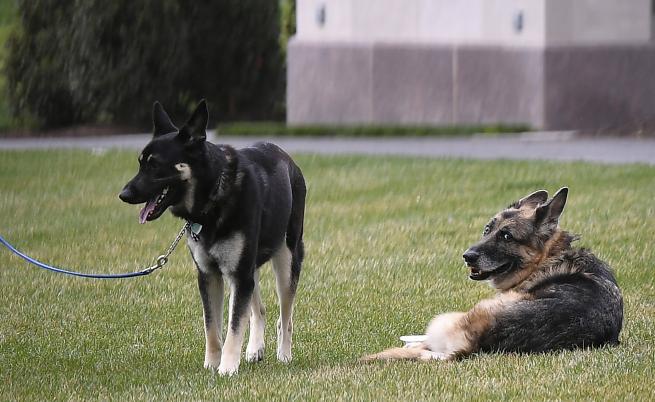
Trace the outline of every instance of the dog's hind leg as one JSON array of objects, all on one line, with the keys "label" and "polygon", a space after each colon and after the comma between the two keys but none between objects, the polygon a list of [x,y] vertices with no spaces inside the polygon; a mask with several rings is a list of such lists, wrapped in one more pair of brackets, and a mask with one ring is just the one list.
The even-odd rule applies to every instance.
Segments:
[{"label": "dog's hind leg", "polygon": [[254,288],[251,303],[250,329],[248,345],[246,349],[246,360],[250,362],[255,362],[263,360],[264,354],[265,309],[261,299],[259,280],[259,275],[258,271],[255,271],[254,276]]},{"label": "dog's hind leg", "polygon": [[277,359],[285,363],[292,361],[292,355],[291,351],[292,343],[293,321],[292,323],[293,305],[295,294],[295,287],[292,278],[292,270],[293,256],[286,244],[283,244],[272,258],[273,267],[276,279],[276,285],[280,308],[280,315],[277,322]]},{"label": "dog's hind leg", "polygon": [[221,359],[223,308],[224,286],[223,279],[220,274],[207,274],[199,270],[198,273],[198,284],[203,306],[203,312],[205,336],[206,343],[205,348],[204,368],[218,369]]},{"label": "dog's hind leg", "polygon": [[277,358],[284,363],[292,361],[293,306],[304,256],[303,234],[306,187],[301,172],[296,168],[292,175],[292,207],[286,234],[286,240],[272,258],[273,267],[276,278],[276,285],[280,308],[280,314],[277,324]]}]

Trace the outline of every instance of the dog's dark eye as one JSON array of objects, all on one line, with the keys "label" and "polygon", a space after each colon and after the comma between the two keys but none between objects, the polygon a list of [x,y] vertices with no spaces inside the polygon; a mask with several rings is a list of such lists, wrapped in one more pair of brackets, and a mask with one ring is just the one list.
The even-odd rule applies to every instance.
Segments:
[{"label": "dog's dark eye", "polygon": [[488,225],[486,226],[485,227],[483,232],[483,236],[485,236],[489,234],[491,230],[490,226]]},{"label": "dog's dark eye", "polygon": [[513,237],[510,232],[505,231],[501,231],[499,234],[502,239],[508,241],[512,240],[513,238]]},{"label": "dog's dark eye", "polygon": [[142,164],[145,168],[145,169],[149,170],[156,169],[160,164],[156,159],[152,157],[149,157],[143,161]]}]

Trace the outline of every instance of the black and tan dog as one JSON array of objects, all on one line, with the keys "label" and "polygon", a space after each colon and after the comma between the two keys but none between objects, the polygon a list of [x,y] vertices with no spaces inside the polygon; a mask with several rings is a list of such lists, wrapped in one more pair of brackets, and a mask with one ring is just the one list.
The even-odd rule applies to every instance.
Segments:
[{"label": "black and tan dog", "polygon": [[[204,365],[226,375],[234,374],[238,370],[248,310],[250,310],[250,332],[246,355],[248,361],[262,360],[264,352],[264,312],[258,282],[258,267],[272,259],[280,305],[280,317],[277,324],[277,358],[285,363],[291,360],[293,304],[304,254],[302,237],[306,187],[301,171],[284,151],[271,143],[260,143],[248,148],[238,150],[226,145],[216,145],[206,141],[207,105],[202,101],[186,124],[180,129],[176,128],[158,102],[153,107],[154,136],[139,156],[139,172],[126,185],[119,196],[123,201],[134,204],[146,203],[140,214],[140,223],[157,219],[169,206],[173,214],[191,223],[188,235],[188,246],[198,271],[198,282],[204,310],[206,344]],[[224,345],[222,341],[224,278],[230,286],[228,329]]]},{"label": "black and tan dog", "polygon": [[520,200],[495,216],[485,227],[482,239],[463,254],[472,280],[486,280],[499,291],[495,298],[481,301],[468,312],[447,313],[435,317],[428,327],[425,340],[410,347],[390,349],[376,354],[364,357],[364,361],[397,359],[450,360],[466,356],[479,351],[530,353],[617,344],[623,318],[623,303],[621,294],[610,268],[588,250],[574,248],[570,245],[577,238],[558,227],[558,221],[566,203],[568,188],[561,188],[550,201],[546,191],[538,191]]}]

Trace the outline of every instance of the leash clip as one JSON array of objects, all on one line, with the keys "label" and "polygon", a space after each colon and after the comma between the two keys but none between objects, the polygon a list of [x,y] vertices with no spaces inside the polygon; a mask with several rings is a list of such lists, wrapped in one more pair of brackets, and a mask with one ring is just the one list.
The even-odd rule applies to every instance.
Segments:
[{"label": "leash clip", "polygon": [[168,257],[165,255],[159,255],[155,260],[155,264],[148,268],[142,271],[143,272],[147,274],[149,274],[158,269],[161,269],[168,261]]},{"label": "leash clip", "polygon": [[165,255],[161,255],[156,258],[157,268],[160,268],[164,266],[168,261],[168,257]]}]

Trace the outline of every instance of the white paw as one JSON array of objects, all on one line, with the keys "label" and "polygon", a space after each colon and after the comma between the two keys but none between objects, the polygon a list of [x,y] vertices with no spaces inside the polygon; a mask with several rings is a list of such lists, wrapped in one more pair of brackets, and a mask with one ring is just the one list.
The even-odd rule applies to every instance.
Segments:
[{"label": "white paw", "polygon": [[215,354],[217,355],[207,355],[205,356],[204,367],[206,369],[217,370],[220,364],[220,354]]},{"label": "white paw", "polygon": [[221,364],[218,368],[218,374],[222,376],[231,376],[237,374],[239,366],[238,364],[232,365],[225,365],[221,363]]},{"label": "white paw", "polygon": [[290,363],[292,360],[292,356],[290,348],[287,349],[289,350],[285,350],[285,348],[279,348],[277,352],[277,357],[280,362],[285,363]]},{"label": "white paw", "polygon": [[290,363],[292,360],[292,355],[291,348],[290,344],[286,345],[285,345],[284,341],[282,345],[278,345],[277,354],[277,358],[280,362],[285,363]]},{"label": "white paw", "polygon": [[238,371],[240,361],[239,359],[239,355],[233,356],[225,356],[225,353],[221,359],[220,366],[219,364],[218,371],[219,375],[224,376],[230,376],[236,374]]},{"label": "white paw", "polygon": [[246,350],[246,361],[251,362],[258,362],[263,360],[264,356],[264,345],[251,347],[250,343],[248,346]]}]

